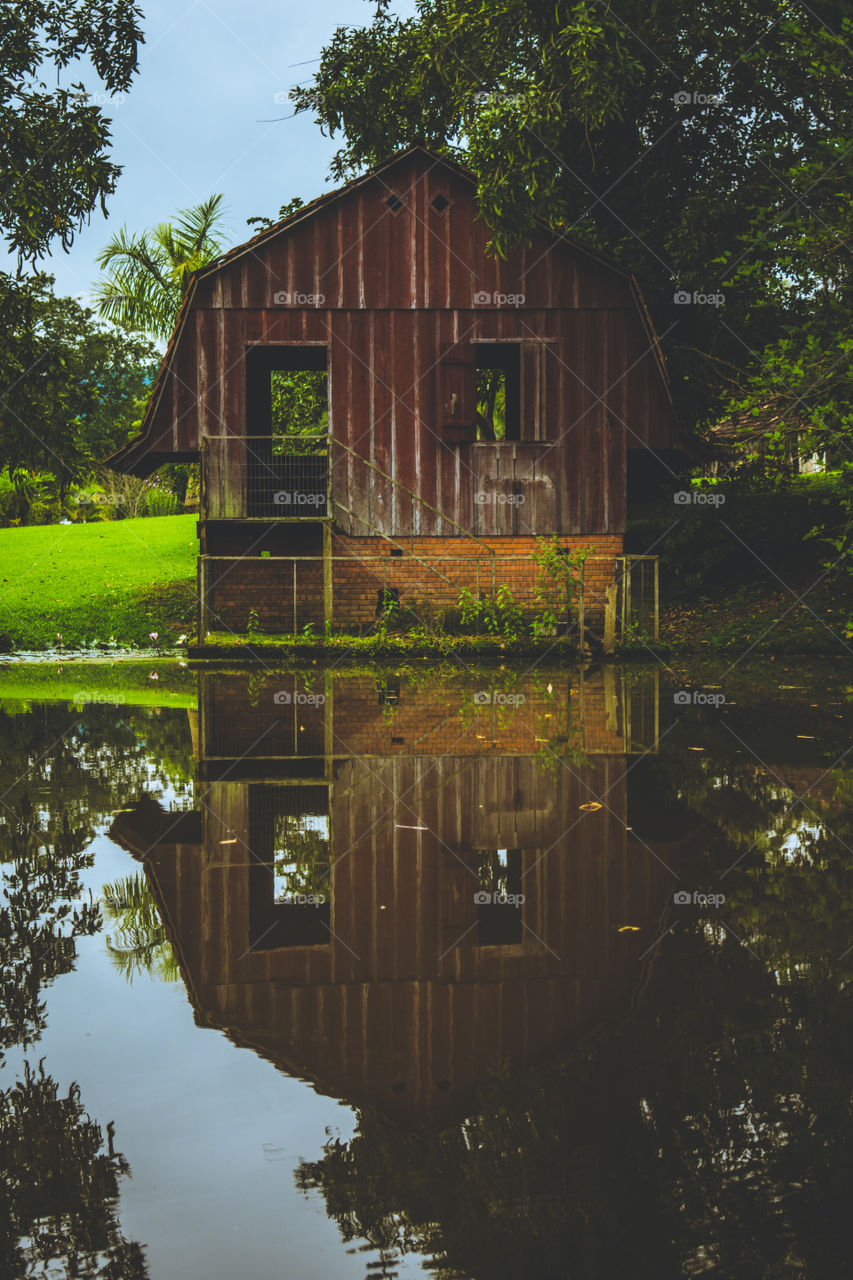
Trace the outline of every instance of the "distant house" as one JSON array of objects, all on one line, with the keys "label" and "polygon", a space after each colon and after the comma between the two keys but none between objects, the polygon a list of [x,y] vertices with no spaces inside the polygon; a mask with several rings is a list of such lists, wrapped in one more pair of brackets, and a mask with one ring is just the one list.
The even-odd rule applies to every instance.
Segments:
[{"label": "distant house", "polygon": [[[532,601],[536,572],[529,556],[538,536],[558,534],[568,548],[595,547],[588,585],[599,592],[614,578],[625,531],[627,473],[676,456],[677,432],[663,360],[635,281],[590,251],[542,226],[532,244],[499,261],[487,254],[488,229],[478,220],[474,178],[460,166],[416,146],[340,189],[322,197],[195,273],[137,437],[112,458],[112,466],[144,477],[166,461],[201,459],[200,629],[244,631],[253,609],[263,630],[284,631],[326,621],[346,627],[372,622],[384,602],[455,604],[462,586],[483,594],[506,582],[521,603]],[[301,409],[311,400],[323,407],[309,431]]]},{"label": "distant house", "polygon": [[785,471],[789,474],[812,474],[827,471],[833,462],[825,453],[806,452],[802,441],[809,429],[809,422],[801,415],[782,413],[768,404],[757,413],[739,412],[717,424],[711,432],[707,448],[703,450],[705,469],[708,475],[722,477],[729,476],[747,467],[759,470]]}]

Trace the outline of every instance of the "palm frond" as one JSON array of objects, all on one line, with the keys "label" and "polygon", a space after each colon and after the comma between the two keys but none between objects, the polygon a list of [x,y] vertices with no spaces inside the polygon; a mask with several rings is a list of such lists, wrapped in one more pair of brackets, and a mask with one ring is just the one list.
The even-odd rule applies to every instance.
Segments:
[{"label": "palm frond", "polygon": [[195,207],[179,211],[175,222],[164,222],[138,235],[122,226],[95,259],[106,273],[93,289],[99,316],[125,328],[140,330],[165,338],[170,334],[192,274],[222,253],[223,241],[218,229],[223,216],[222,204],[223,195],[212,196]]},{"label": "palm frond", "polygon": [[212,196],[195,207],[179,211],[175,224],[181,241],[189,250],[191,256],[199,255],[207,246],[213,251],[209,257],[216,256],[223,246],[218,230],[226,214],[222,206],[223,194],[219,193]]}]

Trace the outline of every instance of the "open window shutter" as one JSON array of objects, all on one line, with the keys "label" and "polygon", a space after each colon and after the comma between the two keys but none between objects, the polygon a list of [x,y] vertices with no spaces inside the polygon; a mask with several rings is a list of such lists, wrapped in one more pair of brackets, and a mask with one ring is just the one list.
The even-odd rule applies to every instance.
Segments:
[{"label": "open window shutter", "polygon": [[438,425],[443,439],[450,443],[473,442],[475,419],[475,351],[472,343],[441,344],[437,369],[437,401]]}]

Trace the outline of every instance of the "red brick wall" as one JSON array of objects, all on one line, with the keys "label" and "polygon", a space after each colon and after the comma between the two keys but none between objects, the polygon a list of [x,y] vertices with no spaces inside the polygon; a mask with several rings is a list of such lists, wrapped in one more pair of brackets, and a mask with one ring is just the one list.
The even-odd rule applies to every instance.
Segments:
[{"label": "red brick wall", "polygon": [[[257,612],[260,631],[267,634],[286,634],[294,631],[294,561],[281,558],[235,558],[205,557],[199,563],[199,595],[207,604],[206,630],[245,634],[252,609]],[[322,631],[324,620],[322,561],[296,561],[296,629],[301,631],[310,621]]]},{"label": "red brick wall", "polygon": [[[520,679],[504,672],[457,677],[425,686],[404,676],[392,681],[340,672],[310,681],[282,672],[265,675],[215,672],[201,674],[202,752],[205,757],[249,757],[323,755],[328,740],[333,756],[465,756],[498,754],[540,756],[546,766],[570,749],[619,755],[628,749],[623,713],[623,685],[615,679],[609,688],[601,672],[590,673],[579,684],[577,673],[536,673]],[[656,693],[653,682],[645,686],[648,698]]]},{"label": "red brick wall", "polygon": [[[532,557],[537,545],[536,537],[490,537],[474,542],[468,537],[411,537],[398,540],[404,555],[392,556],[393,544],[382,539],[335,534],[331,543],[334,557],[353,557],[351,562],[335,559],[333,616],[337,624],[348,625],[373,622],[380,590],[397,588],[402,606],[427,600],[442,608],[456,606],[462,586],[476,594],[491,595],[493,587],[508,586],[516,602],[528,609],[534,609],[538,568]],[[585,568],[587,614],[603,608],[604,587],[614,581],[615,565],[605,557],[622,554],[622,535],[564,538],[563,544],[573,550],[586,548],[603,558],[589,561]]]},{"label": "red brick wall", "polygon": [[[485,538],[477,542],[465,537],[408,537],[396,546],[382,538],[334,535],[332,540],[333,568],[333,617],[336,627],[354,627],[374,623],[381,593],[396,588],[402,606],[417,606],[425,601],[442,610],[456,606],[462,588],[487,596],[503,584],[509,587],[516,602],[527,610],[534,610],[538,569],[533,557],[537,539],[517,536]],[[207,630],[246,632],[250,610],[256,610],[261,631],[272,635],[294,631],[294,562],[296,566],[296,630],[302,630],[309,622],[322,629],[324,621],[323,572],[321,561],[250,557],[239,559],[209,556],[200,561],[200,595],[206,582]],[[597,621],[603,609],[604,587],[614,581],[616,566],[612,558],[622,553],[622,535],[563,538],[563,544],[572,550],[588,548],[593,556],[585,565],[585,606],[588,622]],[[391,555],[401,547],[403,555]]]}]

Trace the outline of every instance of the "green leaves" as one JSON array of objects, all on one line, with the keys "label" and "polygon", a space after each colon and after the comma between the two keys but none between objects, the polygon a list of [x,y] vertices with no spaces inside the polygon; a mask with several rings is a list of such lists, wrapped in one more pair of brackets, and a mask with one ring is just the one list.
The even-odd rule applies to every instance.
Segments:
[{"label": "green leaves", "polygon": [[195,206],[178,212],[174,223],[166,222],[140,234],[131,233],[123,226],[98,255],[96,261],[105,273],[95,287],[99,315],[125,328],[144,331],[161,338],[169,338],[193,272],[208,264],[224,250],[221,228],[224,215],[222,194],[216,194]]},{"label": "green leaves", "polygon": [[128,89],[138,67],[138,46],[142,39],[139,10],[127,0],[72,0],[67,4],[29,0],[24,3],[0,0],[0,120],[0,223],[9,247],[23,259],[35,261],[46,254],[56,239],[68,250],[80,226],[114,189],[120,168],[109,160],[110,139],[109,116],[91,100],[82,82],[49,90],[37,77],[52,63],[60,80],[63,68],[87,56],[109,95],[120,95]]},{"label": "green leaves", "polygon": [[[617,6],[557,0],[420,0],[416,18],[400,21],[380,6],[370,27],[337,30],[326,47],[313,85],[293,92],[297,110],[311,110],[341,143],[332,168],[336,177],[349,176],[418,140],[464,161],[478,175],[480,208],[498,255],[531,237],[537,218],[586,243],[637,276],[662,339],[682,421],[709,425],[723,415],[730,400],[761,380],[768,355],[789,330],[817,335],[821,345],[801,354],[803,383],[838,353],[820,317],[821,293],[836,305],[840,334],[852,331],[849,247],[853,242],[853,102],[849,90],[849,22],[781,0],[713,0],[686,8],[674,0],[629,0]],[[673,295],[679,289],[725,295],[725,306],[674,306]]]},{"label": "green leaves", "polygon": [[62,487],[85,473],[126,440],[154,376],[156,351],[146,339],[105,328],[94,321],[92,313],[73,299],[54,296],[51,276],[37,275],[22,281],[0,274],[0,325],[5,339],[0,347],[0,468],[53,472]]}]

